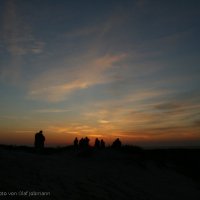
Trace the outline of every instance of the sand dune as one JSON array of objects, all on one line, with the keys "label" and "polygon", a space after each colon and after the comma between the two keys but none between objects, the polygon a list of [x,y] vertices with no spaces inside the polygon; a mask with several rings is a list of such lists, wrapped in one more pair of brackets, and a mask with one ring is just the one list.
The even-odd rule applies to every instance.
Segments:
[{"label": "sand dune", "polygon": [[200,188],[198,184],[188,177],[184,176],[165,166],[161,167],[150,161],[140,162],[136,161],[129,155],[122,154],[111,150],[100,151],[89,157],[78,156],[78,152],[70,150],[59,154],[45,155],[40,155],[19,151],[0,150],[0,199],[3,199],[10,195],[8,192],[14,192],[15,198],[23,199],[57,199],[59,200],[66,199],[105,200],[114,199],[121,200],[125,199],[144,200],[175,200],[179,199],[186,200],[195,200],[200,199]]}]

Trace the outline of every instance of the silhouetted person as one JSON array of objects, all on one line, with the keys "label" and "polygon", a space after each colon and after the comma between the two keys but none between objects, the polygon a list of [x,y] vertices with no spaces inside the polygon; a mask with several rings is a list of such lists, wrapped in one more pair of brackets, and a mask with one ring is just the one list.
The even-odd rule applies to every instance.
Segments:
[{"label": "silhouetted person", "polygon": [[84,146],[84,139],[82,137],[79,141],[79,148],[83,148]]},{"label": "silhouetted person", "polygon": [[35,134],[35,148],[39,150],[43,149],[44,147],[45,138],[42,131],[41,131]]},{"label": "silhouetted person", "polygon": [[89,143],[90,139],[87,137],[85,137],[84,140],[84,147],[87,148],[89,147]]},{"label": "silhouetted person", "polygon": [[105,143],[103,139],[101,139],[100,144],[100,148],[103,149],[105,148]]},{"label": "silhouetted person", "polygon": [[97,149],[101,148],[100,147],[100,142],[98,138],[96,138],[95,142],[95,146],[93,146]]},{"label": "silhouetted person", "polygon": [[120,148],[121,148],[121,140],[120,142],[119,138],[118,138],[113,142],[112,147],[117,149]]},{"label": "silhouetted person", "polygon": [[77,136],[74,141],[74,147],[77,148],[78,148],[78,141]]}]

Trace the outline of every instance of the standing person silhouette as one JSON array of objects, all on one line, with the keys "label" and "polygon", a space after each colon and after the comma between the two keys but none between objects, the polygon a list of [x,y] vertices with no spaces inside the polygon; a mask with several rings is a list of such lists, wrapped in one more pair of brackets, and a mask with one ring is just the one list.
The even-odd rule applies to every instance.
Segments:
[{"label": "standing person silhouette", "polygon": [[74,140],[74,148],[78,148],[78,141],[79,143],[77,136]]},{"label": "standing person silhouette", "polygon": [[35,134],[35,141],[34,145],[35,143],[35,148],[40,150],[44,148],[45,137],[44,137],[42,129],[41,131]]},{"label": "standing person silhouette", "polygon": [[97,149],[101,148],[100,147],[100,142],[98,138],[96,138],[94,147]]},{"label": "standing person silhouette", "polygon": [[103,139],[101,139],[100,144],[101,149],[105,149],[105,143]]}]

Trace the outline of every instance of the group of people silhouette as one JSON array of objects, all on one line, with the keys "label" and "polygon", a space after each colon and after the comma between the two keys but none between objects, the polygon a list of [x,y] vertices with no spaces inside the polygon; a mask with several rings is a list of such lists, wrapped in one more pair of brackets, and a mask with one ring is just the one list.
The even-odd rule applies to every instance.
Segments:
[{"label": "group of people silhouette", "polygon": [[113,142],[112,147],[115,148],[121,148],[122,144],[119,138],[118,138]]},{"label": "group of people silhouette", "polygon": [[[88,148],[90,147],[89,143],[90,139],[88,137],[82,138],[79,140],[78,140],[77,136],[74,140],[74,147],[77,148]],[[99,140],[98,138],[95,139],[94,148],[97,149],[104,149],[106,147],[105,143],[103,139]],[[119,138],[115,139],[117,140],[114,140],[111,146],[111,147],[116,149],[121,148],[122,144]]]},{"label": "group of people silhouette", "polygon": [[103,139],[99,140],[100,139],[96,138],[94,147],[97,149],[104,149],[105,147],[105,143]]},{"label": "group of people silhouette", "polygon": [[89,147],[89,143],[90,139],[88,137],[82,138],[78,141],[78,140],[77,136],[74,141],[74,147],[77,148],[88,148]]},{"label": "group of people silhouette", "polygon": [[[88,148],[90,147],[89,143],[90,139],[88,137],[82,138],[79,140],[78,140],[77,136],[74,140],[74,147],[77,148],[82,148],[80,149],[84,148]],[[105,143],[103,139],[99,140],[100,139],[96,138],[94,146],[94,148],[98,149],[102,149],[105,148]]]},{"label": "group of people silhouette", "polygon": [[[42,130],[35,134],[35,141],[34,143],[35,149],[40,150],[42,150],[44,148],[45,136],[44,137],[43,132]],[[77,137],[74,140],[74,144],[73,144],[76,149],[78,148],[82,149],[86,149],[90,147],[89,143],[90,139],[88,137],[82,138],[79,141]],[[95,140],[94,148],[97,149],[104,149],[106,145],[103,139],[99,140],[97,137]],[[118,138],[112,143],[111,147],[117,149],[117,148],[121,148],[122,144],[119,138]]]}]

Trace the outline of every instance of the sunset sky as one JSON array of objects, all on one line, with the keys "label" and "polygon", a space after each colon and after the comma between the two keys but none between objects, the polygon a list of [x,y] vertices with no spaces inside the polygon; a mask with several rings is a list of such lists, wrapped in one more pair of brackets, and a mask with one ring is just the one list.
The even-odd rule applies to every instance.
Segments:
[{"label": "sunset sky", "polygon": [[39,130],[43,130],[46,138],[46,145],[64,145],[72,143],[73,139],[88,136],[91,140],[92,145],[95,137],[104,138],[108,145],[114,139],[118,137],[125,143],[145,146],[176,145],[181,146],[200,145],[200,1],[196,0],[131,0],[43,0],[0,0],[0,124],[0,144],[32,145],[34,136]]}]

